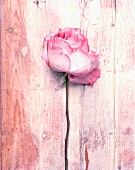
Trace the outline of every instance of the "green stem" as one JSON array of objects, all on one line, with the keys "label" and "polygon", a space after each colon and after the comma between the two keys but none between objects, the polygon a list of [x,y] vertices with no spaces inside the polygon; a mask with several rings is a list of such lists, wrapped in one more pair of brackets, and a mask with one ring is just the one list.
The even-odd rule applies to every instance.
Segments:
[{"label": "green stem", "polygon": [[69,118],[68,103],[68,76],[67,74],[65,78],[66,82],[66,113],[67,127],[66,135],[65,140],[65,170],[68,170],[68,140],[69,136],[70,122]]}]

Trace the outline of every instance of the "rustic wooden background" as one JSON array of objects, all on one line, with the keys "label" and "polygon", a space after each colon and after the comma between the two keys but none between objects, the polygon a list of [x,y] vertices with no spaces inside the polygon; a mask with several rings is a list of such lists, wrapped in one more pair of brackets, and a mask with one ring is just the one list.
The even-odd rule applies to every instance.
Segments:
[{"label": "rustic wooden background", "polygon": [[64,149],[66,129],[66,118],[65,114],[66,106],[66,95],[65,87],[56,90],[55,87],[61,75],[54,72],[49,69],[41,58],[42,52],[42,44],[44,36],[49,33],[56,32],[59,28],[70,27],[80,27],[82,31],[89,39],[90,48],[100,54],[100,58],[101,78],[95,83],[94,87],[71,84],[69,86],[69,109],[70,123],[69,146],[68,150],[69,170],[135,170],[135,0],[34,0],[0,0],[0,18],[1,32],[0,36],[1,42],[0,48],[1,60],[1,97],[0,128],[1,132],[0,137],[1,159],[0,164],[1,170],[64,170]]}]

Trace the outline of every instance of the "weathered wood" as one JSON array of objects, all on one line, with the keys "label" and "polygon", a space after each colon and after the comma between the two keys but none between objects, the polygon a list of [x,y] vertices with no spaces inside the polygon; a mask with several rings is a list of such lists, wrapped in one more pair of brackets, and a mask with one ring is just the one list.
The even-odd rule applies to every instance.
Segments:
[{"label": "weathered wood", "polygon": [[117,144],[116,151],[116,164],[115,169],[130,170],[134,170],[135,168],[135,133],[135,127],[134,129],[135,123],[135,12],[134,14],[135,8],[135,2],[133,1],[128,0],[126,1],[118,0],[116,6],[116,33],[115,56],[115,70],[116,74],[115,83],[115,102],[116,124],[116,140]]},{"label": "weathered wood", "polygon": [[100,56],[101,78],[97,81],[93,87],[88,86],[76,85],[69,85],[69,102],[70,124],[69,152],[70,168],[68,169],[73,170],[77,169],[80,170],[101,170],[99,169],[108,170],[114,170],[114,149],[115,145],[114,136],[115,135],[114,128],[114,64],[114,51],[115,11],[115,3],[112,1],[104,1],[96,0],[94,1],[80,1],[80,26],[82,30],[87,36],[89,39],[90,49],[97,52]]},{"label": "weathered wood", "polygon": [[[11,1],[13,0],[4,0],[2,3],[2,9],[3,13],[1,26],[2,28],[2,109],[3,113],[2,118],[2,170],[15,169],[28,169],[32,170],[37,169],[60,170],[64,170],[64,142],[66,126],[65,105],[65,87],[58,90],[55,89],[55,84],[59,81],[60,75],[53,72],[49,69],[41,58],[42,52],[42,44],[44,35],[56,30],[59,26],[59,15],[55,13],[54,9],[45,1],[43,1],[38,4],[30,0],[25,1],[21,0]],[[57,23],[53,22],[57,19]],[[50,0],[51,3],[55,2]]]},{"label": "weathered wood", "polygon": [[[54,72],[49,69],[41,58],[42,52],[42,42],[45,35],[56,31],[61,27],[80,27],[82,31],[89,38],[90,49],[97,52],[100,56],[101,78],[97,81],[93,87],[73,84],[69,83],[69,109],[70,127],[68,152],[69,170],[113,170],[118,169],[127,170],[131,170],[135,169],[134,142],[135,125],[134,121],[135,105],[135,17],[135,2],[132,0],[121,1],[123,0],[75,0],[45,0],[33,1],[29,0],[25,1],[21,0],[0,0],[2,12],[0,10],[1,33],[0,35],[2,55],[1,60],[2,67],[0,68],[1,74],[1,93],[2,100],[0,116],[0,139],[1,137],[1,122],[2,124],[2,161],[0,161],[0,168],[4,170],[11,169],[19,169],[64,170],[65,164],[64,156],[66,128],[66,97],[65,88],[63,87],[56,90],[57,82],[59,82],[61,75]],[[0,143],[0,152],[1,150],[1,141]]]}]

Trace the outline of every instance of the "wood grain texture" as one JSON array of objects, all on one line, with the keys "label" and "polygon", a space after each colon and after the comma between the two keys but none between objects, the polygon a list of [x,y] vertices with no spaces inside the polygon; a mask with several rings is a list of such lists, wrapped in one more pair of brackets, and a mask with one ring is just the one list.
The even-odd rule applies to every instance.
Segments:
[{"label": "wood grain texture", "polygon": [[29,0],[25,1],[21,0],[0,0],[0,15],[1,35],[0,54],[2,53],[0,64],[1,78],[1,94],[2,100],[0,116],[0,139],[2,133],[2,144],[0,141],[0,148],[2,146],[2,158],[0,162],[0,166],[1,170],[15,169],[20,170],[64,170],[64,149],[66,130],[66,97],[65,88],[63,87],[56,90],[57,84],[61,78],[61,74],[53,72],[49,69],[41,58],[42,52],[42,42],[45,35],[56,31],[60,28],[69,27],[80,27],[82,31],[88,38],[91,50],[96,51],[100,56],[101,78],[97,81],[93,87],[69,83],[69,110],[70,126],[68,152],[69,170],[135,170],[135,119],[134,115],[135,111],[135,11],[135,0],[129,0],[124,1],[120,0],[58,0]]},{"label": "wood grain texture", "polygon": [[[21,0],[11,1],[13,0],[4,0],[2,3],[2,11],[3,11],[1,27],[2,27],[2,93],[2,109],[3,113],[2,118],[2,169],[5,170],[11,169],[24,170],[24,169],[31,170],[41,169],[54,170],[64,170],[64,142],[66,126],[65,111],[65,88],[61,88],[60,90],[55,90],[55,84],[59,81],[60,75],[55,73],[49,69],[41,58],[42,52],[42,44],[44,35],[56,30],[59,25],[59,16],[54,12],[50,5],[44,2],[37,4],[33,1],[29,0],[25,1]],[[53,23],[57,18],[57,24]]]},{"label": "wood grain texture", "polygon": [[116,151],[116,164],[115,169],[130,170],[134,170],[135,168],[135,127],[135,73],[135,12],[134,14],[135,8],[134,4],[135,5],[134,1],[127,0],[127,1],[118,0],[116,6],[116,34],[115,57],[115,68],[116,72],[115,89],[115,103],[116,125],[116,140],[117,144]]},{"label": "wood grain texture", "polygon": [[97,0],[93,1],[86,1],[80,1],[80,26],[83,32],[89,38],[90,49],[97,52],[100,56],[101,78],[97,81],[93,87],[89,86],[76,85],[70,84],[69,87],[69,103],[70,123],[71,129],[70,127],[69,150],[70,170],[85,170],[114,170],[114,149],[115,145],[114,118],[114,52],[115,14],[115,5],[114,1],[101,1]]}]

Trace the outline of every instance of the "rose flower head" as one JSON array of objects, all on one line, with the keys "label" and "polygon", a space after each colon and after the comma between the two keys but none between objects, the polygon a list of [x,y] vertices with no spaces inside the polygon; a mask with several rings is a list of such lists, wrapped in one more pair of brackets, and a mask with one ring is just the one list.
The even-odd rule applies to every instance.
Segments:
[{"label": "rose flower head", "polygon": [[78,28],[66,28],[64,29],[59,29],[58,33],[56,33],[45,36],[44,40],[43,45],[44,52],[43,53],[42,58],[46,60],[47,65],[53,70],[59,72],[64,72],[69,75],[68,76],[69,82],[77,83],[80,84],[84,84],[93,85],[100,76],[100,71],[98,68],[99,63],[98,59],[98,55],[94,52],[89,50],[89,47],[87,38],[82,34],[80,29]]}]

